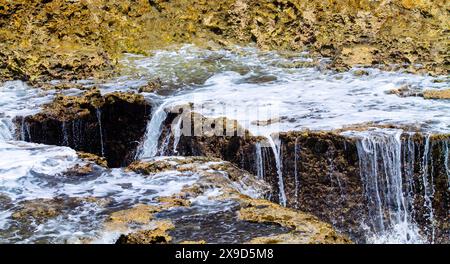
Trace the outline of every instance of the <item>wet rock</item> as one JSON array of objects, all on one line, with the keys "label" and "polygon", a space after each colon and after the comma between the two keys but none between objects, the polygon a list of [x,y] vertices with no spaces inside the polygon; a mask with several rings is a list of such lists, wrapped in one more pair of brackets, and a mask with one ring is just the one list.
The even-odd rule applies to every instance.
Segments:
[{"label": "wet rock", "polygon": [[425,99],[450,99],[450,89],[445,89],[447,90],[428,90],[424,91],[423,95]]},{"label": "wet rock", "polygon": [[139,93],[143,93],[143,92],[147,93],[151,93],[156,92],[161,89],[162,85],[162,81],[158,78],[155,79],[150,81],[144,86],[139,88]]},{"label": "wet rock", "polygon": [[64,211],[71,210],[84,203],[95,203],[99,205],[104,205],[110,202],[108,199],[100,199],[92,197],[84,198],[71,198],[37,199],[24,201],[19,203],[13,210],[14,211],[11,218],[21,223],[29,225],[30,223],[34,223],[41,224],[51,219],[62,215]]},{"label": "wet rock", "polygon": [[133,206],[133,208],[116,211],[111,214],[110,215],[105,223],[105,229],[109,231],[119,231],[124,232],[137,226],[145,226],[149,224],[154,222],[156,214],[162,211],[171,209],[177,207],[190,207],[190,202],[187,198],[183,199],[178,197],[157,197],[157,203],[153,205],[139,204]]},{"label": "wet rock", "polygon": [[61,214],[64,207],[61,203],[63,201],[58,201],[47,199],[41,199],[27,202],[21,204],[16,212],[12,214],[12,218],[19,221],[28,221],[32,219],[38,222],[42,222],[46,221],[51,218],[55,217]]},{"label": "wet rock", "polygon": [[166,170],[172,168],[173,166],[169,163],[165,161],[161,161],[149,163],[136,161],[129,165],[127,169],[141,174],[148,175]]},{"label": "wet rock", "polygon": [[[157,199],[159,208],[157,213],[153,213],[155,207],[151,206],[151,212],[148,210],[149,206],[140,205],[133,209],[120,212],[120,215],[126,214],[125,222],[131,223],[136,210],[140,213],[136,217],[137,221],[141,219],[142,207],[144,212],[144,219],[141,224],[152,220],[151,225],[158,221],[171,221],[173,225],[167,233],[157,227],[149,230],[137,231],[120,237],[117,243],[142,243],[146,244],[159,243],[226,243],[247,242],[263,236],[273,236],[282,234],[296,238],[298,243],[345,243],[349,242],[344,237],[336,233],[330,225],[321,222],[313,216],[282,207],[268,201],[254,199],[268,194],[265,184],[254,176],[230,163],[213,158],[201,157],[166,157],[142,162],[141,167],[146,163],[148,168],[153,168],[152,163],[158,163],[171,164],[155,171],[151,170],[141,170],[145,177],[163,172],[176,170],[185,173],[198,175],[199,179],[195,183],[185,187],[181,192],[170,197],[161,197]],[[199,205],[194,202],[197,198],[206,196],[209,201],[208,206],[215,209],[209,213],[199,210]],[[148,214],[153,214],[154,218],[148,219]],[[223,203],[228,205],[221,208]],[[136,163],[129,167],[136,167]],[[222,223],[219,227],[216,223]],[[268,207],[268,211],[263,209]],[[292,216],[292,221],[288,220]],[[287,239],[283,243],[288,243]]]},{"label": "wet rock", "polygon": [[0,210],[6,210],[13,206],[12,201],[10,197],[4,194],[1,194],[0,192]]},{"label": "wet rock", "polygon": [[111,167],[118,167],[132,163],[138,143],[144,135],[151,110],[150,104],[146,102],[142,95],[130,93],[114,92],[103,96],[98,89],[92,89],[79,96],[57,96],[53,102],[44,106],[42,112],[32,116],[19,117],[15,120],[19,130],[26,131],[23,140],[38,143],[53,145],[68,146],[76,150],[93,154],[105,158]]},{"label": "wet rock", "polygon": [[198,241],[184,241],[179,243],[182,244],[198,244],[196,245],[201,244],[206,244],[206,241],[202,240]]},{"label": "wet rock", "polygon": [[160,208],[154,206],[142,204],[137,204],[133,208],[119,211],[112,213],[105,224],[107,230],[118,230],[125,231],[128,229],[129,225],[138,224],[142,225],[147,224],[154,218],[153,213],[160,211]]},{"label": "wet rock", "polygon": [[232,197],[241,195],[241,190],[245,190],[249,191],[255,195],[267,195],[271,190],[269,186],[256,178],[248,172],[239,168],[231,163],[215,158],[195,156],[196,157],[171,157],[149,161],[133,162],[127,169],[146,176],[165,171],[176,171],[189,174],[194,173],[198,174],[200,178],[196,183],[183,188],[182,192],[172,197],[163,197],[159,199],[163,207],[174,205],[181,205],[186,206],[190,205],[188,198],[197,197],[207,190],[213,188],[218,188],[224,191],[221,197]]},{"label": "wet rock", "polygon": [[191,202],[189,200],[175,197],[160,197],[159,199],[158,197],[158,202],[162,204],[160,205],[164,208],[183,207],[187,207],[191,206]]},{"label": "wet rock", "polygon": [[78,164],[73,167],[65,171],[67,172],[63,173],[67,176],[75,176],[77,177],[89,175],[93,174],[94,168],[93,164],[89,164],[81,165]]},{"label": "wet rock", "polygon": [[369,72],[365,70],[356,70],[352,72],[354,74],[352,75],[359,76],[368,76],[369,74]]},{"label": "wet rock", "polygon": [[165,244],[169,243],[172,239],[166,232],[174,228],[174,225],[169,221],[158,221],[154,223],[154,229],[140,231],[126,235],[122,235],[117,241],[116,244]]},{"label": "wet rock", "polygon": [[280,235],[273,237],[262,238],[262,237],[253,239],[250,243],[269,243],[275,240],[279,243],[299,243],[303,244],[314,243],[337,243],[341,244],[346,243],[350,243],[349,239],[335,232],[331,225],[322,222],[314,216],[283,207],[265,200],[249,200],[241,199],[241,208],[239,212],[239,218],[246,221],[268,223],[274,223],[293,229],[290,233]]},{"label": "wet rock", "polygon": [[387,91],[387,94],[393,94],[397,95],[401,97],[408,97],[412,96],[419,97],[423,97],[424,95],[422,91],[418,90],[415,89],[407,85],[406,85],[398,88]]},{"label": "wet rock", "polygon": [[86,161],[95,163],[96,164],[102,167],[107,168],[108,166],[107,160],[103,157],[100,157],[96,155],[89,153],[78,151],[80,152],[77,152],[78,157]]},{"label": "wet rock", "polygon": [[[168,148],[164,153],[171,155],[198,155],[221,158],[234,164],[240,168],[262,177],[272,188],[271,201],[279,202],[280,192],[284,191],[288,206],[316,216],[321,220],[330,223],[340,231],[349,235],[353,241],[365,242],[367,238],[367,233],[362,226],[361,222],[370,221],[368,211],[372,206],[367,196],[361,174],[361,162],[358,151],[358,139],[341,134],[350,131],[363,132],[378,127],[384,129],[401,129],[405,131],[401,138],[401,164],[391,165],[401,167],[404,193],[414,192],[414,219],[428,241],[448,241],[447,211],[449,202],[447,165],[448,153],[445,149],[450,139],[448,135],[431,135],[427,144],[427,135],[421,132],[421,128],[392,125],[362,124],[328,132],[306,131],[283,133],[278,134],[281,144],[281,170],[283,185],[283,191],[280,187],[274,152],[267,143],[265,138],[253,136],[246,132],[240,136],[226,136],[213,134],[189,136],[181,135],[176,152]],[[429,182],[433,182],[433,190],[426,191],[433,194],[432,198],[426,196],[421,188],[426,184],[431,189]],[[169,125],[174,119],[169,118],[161,139],[172,133]],[[412,175],[414,188],[410,191],[406,185],[408,175]],[[408,170],[406,160],[413,160],[414,166]],[[407,150],[416,152],[413,157],[408,157]],[[429,211],[432,207],[434,218],[430,221]],[[168,144],[173,145],[173,134]],[[381,164],[386,161],[380,158],[377,162]],[[258,154],[258,146],[263,146]],[[192,193],[200,190],[192,188]],[[385,212],[387,220],[390,212]]]}]

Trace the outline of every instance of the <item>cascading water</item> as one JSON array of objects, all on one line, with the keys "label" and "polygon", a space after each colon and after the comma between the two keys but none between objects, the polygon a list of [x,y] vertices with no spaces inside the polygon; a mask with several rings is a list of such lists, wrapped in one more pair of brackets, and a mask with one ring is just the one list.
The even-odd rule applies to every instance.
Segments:
[{"label": "cascading water", "polygon": [[96,110],[96,114],[97,120],[99,127],[99,132],[101,148],[101,153],[104,158],[105,154],[105,151],[103,137],[102,119],[101,110],[97,108]]},{"label": "cascading water", "polygon": [[68,132],[66,126],[66,122],[64,121],[63,120],[61,129],[63,136],[63,138],[61,144],[63,146],[67,146],[69,145],[69,141]]},{"label": "cascading water", "polygon": [[382,243],[420,243],[424,241],[418,231],[419,230],[407,205],[412,202],[407,200],[412,198],[408,196],[403,189],[404,184],[409,185],[410,182],[403,183],[402,166],[402,144],[401,140],[402,130],[376,130],[358,133],[359,138],[357,145],[360,167],[361,178],[364,185],[365,193],[368,203],[368,223],[372,236],[367,237],[369,242]]},{"label": "cascading water", "polygon": [[[424,206],[427,210],[426,216],[430,225],[426,227],[426,232],[431,235],[431,242],[433,243],[435,239],[434,213],[433,206],[434,190],[433,167],[433,163],[431,154],[430,141],[431,135],[427,135],[425,140],[424,153],[422,161],[422,179],[424,202]],[[430,162],[431,164],[431,170],[430,167]]]},{"label": "cascading water", "polygon": [[443,152],[445,156],[444,160],[445,164],[444,163],[448,179],[448,187],[450,192],[450,159],[449,144],[450,146],[449,140],[446,140],[444,143],[444,148]]},{"label": "cascading water", "polygon": [[178,120],[172,127],[173,135],[174,135],[173,152],[176,153],[177,153],[177,148],[181,137],[182,131],[181,132],[182,126],[182,119],[180,116]]},{"label": "cascading water", "polygon": [[[286,58],[275,53],[263,53],[251,48],[241,48],[239,52],[203,50],[190,47],[175,51],[161,51],[148,58],[136,58],[140,80],[129,76],[121,77],[112,84],[102,85],[102,91],[110,92],[123,89],[134,90],[156,76],[161,77],[178,90],[169,96],[142,94],[157,97],[151,120],[148,124],[145,139],[141,144],[138,158],[142,159],[162,155],[171,147],[176,152],[182,131],[180,122],[175,122],[168,133],[161,138],[170,107],[190,103],[201,106],[203,116],[214,118],[223,116],[235,120],[253,135],[267,137],[269,145],[255,144],[256,170],[258,178],[267,178],[267,167],[275,167],[278,181],[280,203],[286,206],[288,198],[285,191],[285,185],[290,179],[283,179],[283,157],[281,140],[270,136],[279,132],[298,131],[304,129],[327,131],[362,123],[414,125],[440,133],[449,133],[450,115],[442,115],[450,110],[448,101],[442,100],[433,101],[418,97],[399,97],[389,92],[403,86],[415,89],[440,89],[448,86],[445,81],[434,82],[433,77],[366,69],[367,75],[360,77],[350,72],[340,73],[324,72],[314,68],[301,68],[289,66],[307,59],[300,54],[291,54]],[[20,142],[5,143],[14,138],[15,129],[13,121],[16,116],[27,116],[39,112],[40,106],[52,100],[52,92],[27,87],[23,82],[6,82],[0,89],[0,155],[7,158],[0,159],[0,171],[1,191],[17,202],[27,199],[58,197],[63,194],[72,197],[81,196],[112,197],[118,202],[129,206],[136,202],[148,202],[149,194],[170,195],[180,191],[185,184],[193,184],[195,175],[184,182],[177,172],[172,175],[160,175],[156,178],[143,177],[117,169],[77,179],[60,175],[67,168],[83,162],[77,158],[76,152],[68,148],[58,148]],[[433,241],[436,228],[433,224],[439,213],[433,210],[434,188],[433,145],[428,137],[423,145],[415,144],[411,133],[405,143],[401,139],[401,131],[386,129],[357,133],[359,139],[357,148],[366,197],[368,201],[368,242],[381,243],[399,242],[406,243],[416,243],[427,242],[421,235],[417,226],[414,211],[425,208],[429,230],[424,231]],[[294,160],[295,200],[299,197],[301,167],[303,162],[300,158],[300,144],[295,140]],[[67,132],[72,130],[74,145],[81,134],[82,121],[63,124],[64,137],[61,143],[68,144]],[[62,225],[72,232],[83,227],[75,221],[68,222],[60,219],[45,226],[43,232]],[[445,168],[450,186],[449,141],[443,144]],[[102,154],[104,154],[103,130],[101,113],[97,111]],[[29,138],[28,127],[24,125],[20,128],[21,139]],[[339,178],[330,171],[331,183],[340,185]],[[10,163],[11,157],[20,160],[20,167]],[[424,198],[419,204],[413,200],[419,194]],[[415,179],[419,166],[421,171],[419,184]],[[227,106],[229,111],[217,111],[218,106]],[[0,222],[10,216],[0,213]],[[333,168],[333,160],[330,156],[328,167]],[[271,113],[278,111],[276,116],[256,113]],[[423,152],[422,161],[418,162],[417,156]],[[169,146],[172,135],[174,139],[173,144]],[[269,164],[273,154],[275,162]]]},{"label": "cascading water", "polygon": [[14,124],[8,119],[4,119],[0,118],[0,140],[12,140],[13,138]]},{"label": "cascading water", "polygon": [[257,175],[257,177],[260,179],[264,179],[264,159],[263,154],[262,147],[260,142],[257,142],[255,145],[256,167]]},{"label": "cascading water", "polygon": [[285,191],[283,178],[282,169],[282,161],[281,144],[281,140],[277,137],[275,138],[272,136],[268,137],[267,138],[267,139],[273,152],[274,157],[276,165],[278,178],[279,198],[279,203],[284,206],[288,205],[287,204],[287,199]]},{"label": "cascading water", "polygon": [[300,146],[298,142],[298,138],[295,139],[294,156],[294,171],[295,189],[295,201],[298,201],[298,197],[300,185],[299,176],[299,170],[298,165],[300,161]]},{"label": "cascading water", "polygon": [[152,115],[151,119],[147,126],[146,135],[143,143],[140,148],[140,149],[137,153],[139,159],[155,157],[158,152],[159,141],[163,128],[163,124],[166,119],[168,115],[165,108],[165,104],[162,104],[156,109]]}]

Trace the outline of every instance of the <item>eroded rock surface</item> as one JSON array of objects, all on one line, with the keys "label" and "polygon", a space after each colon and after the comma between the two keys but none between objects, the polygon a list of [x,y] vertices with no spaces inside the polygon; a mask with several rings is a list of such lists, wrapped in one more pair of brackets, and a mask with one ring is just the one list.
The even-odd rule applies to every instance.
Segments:
[{"label": "eroded rock surface", "polygon": [[[194,185],[184,187],[182,192],[171,197],[161,197],[159,201],[162,206],[156,210],[152,207],[139,205],[132,209],[115,213],[110,217],[117,222],[138,222],[142,224],[147,223],[150,227],[120,237],[117,243],[145,244],[164,243],[185,243],[189,241],[197,243],[230,243],[263,241],[266,236],[283,236],[287,239],[278,239],[277,243],[286,243],[294,241],[305,243],[350,243],[347,238],[339,234],[329,225],[308,214],[285,208],[265,200],[259,200],[251,197],[262,197],[261,194],[267,193],[267,186],[252,175],[227,162],[203,157],[171,157],[149,161],[132,164],[129,168],[150,177],[154,174],[166,171],[176,170],[185,173],[195,173],[200,177]],[[212,211],[201,211],[208,207]],[[210,201],[205,203],[205,198]],[[182,201],[193,201],[187,203]]]},{"label": "eroded rock surface", "polygon": [[[260,176],[274,188],[271,199],[276,202],[281,202],[281,192],[286,198],[286,205],[310,213],[331,224],[341,231],[351,235],[355,241],[366,241],[367,233],[363,226],[370,223],[374,217],[368,215],[374,205],[371,188],[367,189],[367,183],[364,179],[368,163],[372,162],[378,171],[377,175],[369,175],[370,179],[380,181],[385,187],[380,186],[378,192],[393,192],[392,183],[383,183],[398,174],[402,190],[409,195],[404,198],[413,201],[404,206],[421,229],[421,234],[429,241],[448,241],[448,212],[449,208],[448,179],[448,146],[450,139],[448,134],[428,134],[420,132],[420,128],[410,127],[399,128],[394,125],[385,125],[375,129],[375,124],[366,124],[328,132],[307,131],[279,133],[280,147],[281,172],[277,168],[276,158],[272,148],[264,137],[256,137],[247,132],[238,136],[220,136],[213,133],[197,136],[180,136],[176,152],[169,148],[164,153],[183,155],[198,155],[216,157],[229,161],[241,168]],[[385,131],[403,131],[398,143],[392,136],[384,135],[371,139],[369,133],[363,133],[371,130],[381,129]],[[370,142],[374,140],[371,144],[377,144],[377,153],[373,153],[368,156],[361,156],[362,142]],[[386,209],[395,203],[387,193],[385,198],[390,205],[381,210],[386,222],[395,209]],[[174,118],[169,117],[160,139],[166,139],[171,130],[170,124]],[[223,119],[217,118],[208,123],[221,126],[225,123]],[[387,152],[401,155],[396,162]],[[353,137],[345,134],[349,131],[357,135],[362,133],[362,137]],[[280,187],[280,176],[284,185]],[[174,141],[170,141],[167,145],[171,146]],[[430,212],[433,216],[431,221]]]},{"label": "eroded rock surface", "polygon": [[110,167],[118,167],[129,164],[133,160],[138,143],[144,135],[151,110],[151,106],[142,95],[131,93],[114,92],[103,96],[98,89],[92,89],[79,96],[71,96],[57,95],[53,102],[44,106],[42,111],[36,115],[16,118],[16,122],[18,126],[18,134],[24,136],[23,140],[38,143],[53,145],[68,146],[76,150],[94,154],[101,157],[105,157]]},{"label": "eroded rock surface", "polygon": [[43,79],[80,78],[108,75],[117,64],[117,60],[122,52],[143,53],[148,50],[178,43],[193,43],[210,46],[211,41],[226,46],[234,44],[247,44],[253,42],[263,49],[311,50],[314,54],[332,58],[332,68],[343,70],[355,65],[374,66],[382,65],[386,68],[406,68],[436,74],[448,74],[448,49],[447,45],[449,20],[448,12],[449,2],[442,0],[431,1],[427,0],[361,1],[348,0],[342,1],[266,0],[262,1],[240,0],[212,1],[194,0],[169,1],[165,0],[113,1],[97,0],[72,2],[56,0],[44,2],[12,1],[3,2],[0,6],[0,48],[1,52],[0,71],[1,79],[21,79],[34,81]]}]

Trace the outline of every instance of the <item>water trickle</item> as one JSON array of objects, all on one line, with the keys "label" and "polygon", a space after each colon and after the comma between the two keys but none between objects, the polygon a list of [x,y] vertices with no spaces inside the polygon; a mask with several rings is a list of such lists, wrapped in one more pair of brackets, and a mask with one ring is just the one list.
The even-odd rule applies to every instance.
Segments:
[{"label": "water trickle", "polygon": [[445,169],[447,174],[448,180],[448,186],[450,191],[450,163],[449,159],[450,154],[449,149],[449,142],[450,140],[446,140],[445,142],[444,140],[444,149],[443,154],[444,152],[444,161]]},{"label": "water trickle", "polygon": [[62,126],[61,130],[62,128],[63,139],[61,145],[63,146],[67,146],[69,145],[68,132],[67,134],[66,122],[64,121],[62,122]]},{"label": "water trickle", "polygon": [[72,121],[72,126],[73,144],[76,149],[79,145],[81,141],[82,137],[82,120],[80,119],[81,120],[76,120]]},{"label": "water trickle", "polygon": [[101,154],[104,158],[105,154],[105,152],[103,136],[102,121],[101,110],[97,108],[96,111],[96,115],[99,127],[100,142],[101,146]]},{"label": "water trickle", "polygon": [[279,196],[279,202],[282,206],[286,206],[287,204],[287,199],[285,191],[283,178],[282,169],[282,164],[281,145],[281,141],[278,137],[278,134],[276,138],[272,135],[268,137],[267,138],[269,143],[272,149],[272,150],[276,164],[278,178]]},{"label": "water trickle", "polygon": [[409,211],[412,216],[416,215],[415,214],[415,208],[414,204],[415,188],[414,175],[415,167],[416,153],[414,139],[414,133],[409,133],[406,141],[406,145],[403,149],[403,155],[404,173],[406,185],[405,193],[406,195],[406,204]]},{"label": "water trickle", "polygon": [[[403,193],[402,164],[402,147],[401,136],[403,131],[399,130],[376,130],[359,133],[360,138],[357,144],[358,153],[360,165],[360,171],[365,190],[365,195],[368,201],[368,219],[374,237],[368,237],[368,241],[379,243],[418,243],[423,241],[418,232],[418,229],[408,208],[407,204],[412,201],[407,201],[408,197]],[[406,186],[410,183],[406,181]]]},{"label": "water trickle", "polygon": [[174,137],[173,149],[174,153],[177,153],[177,147],[179,143],[181,137],[182,129],[182,120],[183,120],[180,116],[178,120],[174,125],[173,125],[171,130],[172,130]]},{"label": "water trickle", "polygon": [[300,147],[298,142],[298,138],[297,137],[295,141],[294,154],[294,170],[295,188],[295,201],[298,201],[298,196],[300,184],[299,179],[299,171],[298,166],[300,159]]},{"label": "water trickle", "polygon": [[431,242],[434,242],[435,235],[434,216],[433,203],[432,203],[434,196],[433,171],[430,172],[430,162],[431,164],[431,170],[433,170],[433,163],[432,161],[430,143],[431,135],[427,135],[426,137],[422,162],[422,178],[423,188],[424,202],[424,206],[427,210],[426,216],[428,220],[431,225],[431,231],[429,227],[426,227],[426,232],[431,234]]},{"label": "water trickle", "polygon": [[264,177],[264,160],[262,148],[260,141],[255,144],[255,151],[256,163],[256,167],[257,175],[258,179],[263,179]]},{"label": "water trickle", "polygon": [[165,109],[165,104],[161,104],[152,115],[151,120],[147,126],[147,129],[145,139],[138,152],[138,159],[148,158],[155,157],[158,152],[159,139],[161,135],[163,127],[163,124],[166,119],[168,115]]},{"label": "water trickle", "polygon": [[162,156],[166,155],[167,151],[168,150],[171,136],[171,133],[167,133],[163,141],[162,142],[161,146],[159,148],[157,156]]},{"label": "water trickle", "polygon": [[20,132],[20,139],[21,141],[25,141],[26,140],[26,136],[25,131],[26,130],[25,125],[25,118],[23,118],[21,119]]}]

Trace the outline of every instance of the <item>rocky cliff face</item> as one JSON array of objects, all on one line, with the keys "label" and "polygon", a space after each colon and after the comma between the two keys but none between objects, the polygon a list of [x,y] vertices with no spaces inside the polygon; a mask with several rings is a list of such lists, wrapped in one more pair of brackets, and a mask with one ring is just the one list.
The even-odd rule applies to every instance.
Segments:
[{"label": "rocky cliff face", "polygon": [[119,167],[124,166],[132,162],[139,142],[144,135],[151,110],[150,104],[139,94],[115,92],[102,96],[99,90],[93,89],[80,96],[57,96],[53,102],[45,106],[42,112],[36,115],[16,118],[17,128],[17,133],[22,140],[51,145],[68,146],[76,150],[92,153],[106,158],[110,167]]},{"label": "rocky cliff face", "polygon": [[147,1],[118,1],[96,0],[66,1],[62,0],[46,1],[1,1],[0,6],[0,74],[2,79],[19,79],[32,81],[52,79],[98,77],[108,75],[116,64],[121,52],[141,52],[137,44],[142,30],[142,16],[150,12],[150,7]]},{"label": "rocky cliff face", "polygon": [[211,1],[197,0],[183,0],[177,1],[155,0],[118,1],[92,0],[70,1],[55,0],[51,1],[3,1],[0,5],[0,75],[1,79],[17,78],[32,81],[49,79],[98,77],[110,74],[117,64],[117,60],[123,52],[139,53],[177,43],[194,43],[202,45],[214,43],[224,45],[256,43],[262,49],[310,50],[313,54],[332,58],[331,68],[343,70],[355,65],[381,66],[388,69],[405,68],[410,70],[438,74],[448,74],[448,49],[447,45],[449,21],[448,17],[449,3],[444,0],[427,1],[391,0],[376,1],[364,0],[360,1],[350,0],[341,1],[267,0],[262,1],[244,0]]},{"label": "rocky cliff face", "polygon": [[[255,137],[246,132],[244,136],[216,136],[211,134],[200,136],[181,136],[175,152],[172,148],[160,149],[164,154],[175,155],[194,155],[216,157],[229,161],[240,167],[264,178],[274,189],[270,199],[281,204],[284,198],[286,206],[310,213],[332,224],[341,231],[351,235],[354,241],[367,241],[368,234],[394,228],[404,220],[419,226],[421,234],[429,241],[444,243],[449,238],[448,217],[450,196],[448,190],[448,153],[449,135],[425,135],[419,132],[403,132],[398,139],[388,135],[361,138],[342,135],[343,131],[320,132],[308,131],[279,133],[279,153],[275,152],[264,137]],[[170,115],[160,138],[160,146],[172,146],[174,138],[172,129],[170,125],[175,117]],[[223,126],[232,121],[221,118],[208,121],[215,126]],[[363,131],[371,127],[362,127],[352,129]],[[162,142],[170,138],[168,143]],[[240,126],[235,126],[236,132]]]}]

